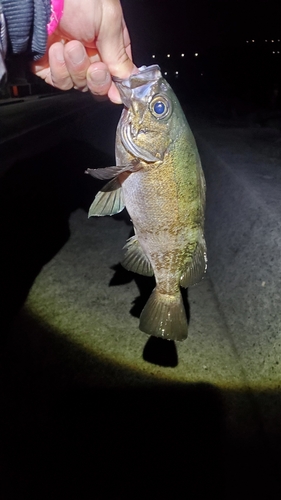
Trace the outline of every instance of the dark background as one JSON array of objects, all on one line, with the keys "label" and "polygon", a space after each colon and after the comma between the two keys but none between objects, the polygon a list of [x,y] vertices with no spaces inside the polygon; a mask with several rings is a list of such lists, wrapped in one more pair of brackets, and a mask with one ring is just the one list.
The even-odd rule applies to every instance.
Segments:
[{"label": "dark background", "polygon": [[[265,1],[239,0],[215,0],[211,2],[206,0],[186,1],[137,0],[133,1],[123,0],[124,15],[130,32],[134,58],[137,65],[158,63],[163,71],[167,71],[167,78],[171,83],[175,83],[185,91],[195,90],[207,97],[224,98],[239,98],[255,106],[279,107],[280,103],[278,98],[281,74],[281,36],[281,2],[274,0]],[[166,58],[169,52],[171,58]],[[183,52],[185,57],[180,57]],[[154,53],[155,59],[151,58]]]},{"label": "dark background", "polygon": [[[164,0],[122,0],[124,14],[131,38],[134,62],[139,66],[157,63],[182,100],[191,101],[198,97],[199,105],[203,102],[204,109],[212,101],[221,102],[225,108],[237,108],[247,113],[250,109],[261,109],[280,110],[281,60],[281,2],[276,0],[261,0],[255,2],[251,0],[214,0],[180,1]],[[28,63],[21,57],[8,57],[9,79],[7,93],[1,97],[13,96],[13,86],[18,85],[17,93],[20,97],[27,94],[49,93],[54,90],[28,71]],[[32,87],[24,87],[27,81]]]},{"label": "dark background", "polygon": [[171,46],[175,50],[187,49],[197,49],[204,50],[230,43],[238,43],[245,40],[259,37],[272,38],[280,33],[281,6],[280,2],[273,0],[262,0],[258,1],[248,0],[220,0],[176,1],[168,0],[164,2],[160,0],[122,0],[124,12],[133,43],[135,56],[138,56],[140,48],[149,52],[151,48],[171,50]]}]

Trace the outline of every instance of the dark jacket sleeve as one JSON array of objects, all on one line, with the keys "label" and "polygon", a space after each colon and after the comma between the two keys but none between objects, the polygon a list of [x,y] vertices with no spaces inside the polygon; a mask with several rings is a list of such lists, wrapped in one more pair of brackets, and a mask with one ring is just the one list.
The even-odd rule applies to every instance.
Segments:
[{"label": "dark jacket sleeve", "polygon": [[34,60],[38,59],[44,55],[46,50],[47,42],[47,25],[49,22],[51,14],[51,0],[34,0],[34,10],[33,29],[32,36],[31,49],[33,56]]},{"label": "dark jacket sleeve", "polygon": [[46,50],[47,40],[47,25],[49,21],[51,12],[51,0],[0,0],[1,1],[7,28],[8,38],[8,51],[17,54],[24,52],[30,54],[32,59],[37,59],[43,56]]}]

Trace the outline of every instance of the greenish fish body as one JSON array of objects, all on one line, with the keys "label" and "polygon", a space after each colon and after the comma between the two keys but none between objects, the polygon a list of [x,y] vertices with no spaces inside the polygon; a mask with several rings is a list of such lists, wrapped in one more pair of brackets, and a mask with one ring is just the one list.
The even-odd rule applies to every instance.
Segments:
[{"label": "greenish fish body", "polygon": [[103,169],[87,170],[92,176],[102,179],[112,179],[97,195],[89,211],[89,215],[111,215],[119,212],[126,206],[134,226],[135,234],[126,244],[123,266],[131,271],[146,275],[155,275],[156,286],[142,312],[140,319],[140,329],[148,334],[172,340],[183,340],[187,337],[188,327],[185,311],[179,286],[187,288],[200,280],[206,269],[206,247],[204,236],[205,181],[195,141],[180,105],[172,89],[162,76],[158,65],[140,68],[140,72],[125,80],[116,81],[124,106],[116,134],[116,158],[117,166]]}]

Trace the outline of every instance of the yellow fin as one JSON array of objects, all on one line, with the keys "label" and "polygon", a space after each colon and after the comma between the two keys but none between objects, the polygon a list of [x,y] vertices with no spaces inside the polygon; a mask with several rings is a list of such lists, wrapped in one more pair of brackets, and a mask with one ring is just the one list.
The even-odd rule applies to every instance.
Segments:
[{"label": "yellow fin", "polygon": [[144,252],[136,236],[135,235],[128,239],[124,248],[126,252],[124,259],[121,263],[124,268],[128,270],[142,275],[149,276],[153,276],[154,272],[151,264],[148,258]]},{"label": "yellow fin", "polygon": [[207,256],[206,243],[203,235],[201,235],[192,261],[191,263],[181,276],[180,281],[180,286],[186,288],[195,284],[199,282],[203,275],[206,271],[207,267]]},{"label": "yellow fin", "polygon": [[187,319],[184,306],[180,292],[180,290],[176,296],[171,296],[162,294],[157,291],[157,288],[155,288],[148,300],[141,314],[139,327],[141,331],[153,336],[160,337],[171,340],[181,341],[187,339],[188,329]]}]

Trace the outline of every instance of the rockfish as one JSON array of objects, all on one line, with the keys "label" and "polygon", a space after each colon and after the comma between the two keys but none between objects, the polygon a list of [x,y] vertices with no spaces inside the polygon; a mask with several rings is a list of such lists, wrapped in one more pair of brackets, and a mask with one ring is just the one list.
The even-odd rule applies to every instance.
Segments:
[{"label": "rockfish", "polygon": [[89,216],[115,215],[126,207],[134,226],[135,235],[128,240],[125,246],[125,256],[122,265],[128,270],[148,276],[155,275],[156,285],[140,316],[140,329],[150,335],[178,341],[183,340],[187,337],[188,329],[187,320],[181,294],[180,287],[186,288],[198,282],[206,270],[206,246],[204,236],[205,180],[195,140],[179,103],[171,87],[162,76],[160,69],[157,65],[141,67],[137,73],[124,80],[115,79],[124,107],[116,132],[116,166],[97,169],[88,169],[86,172],[99,179],[111,179],[97,195],[89,210]]}]

